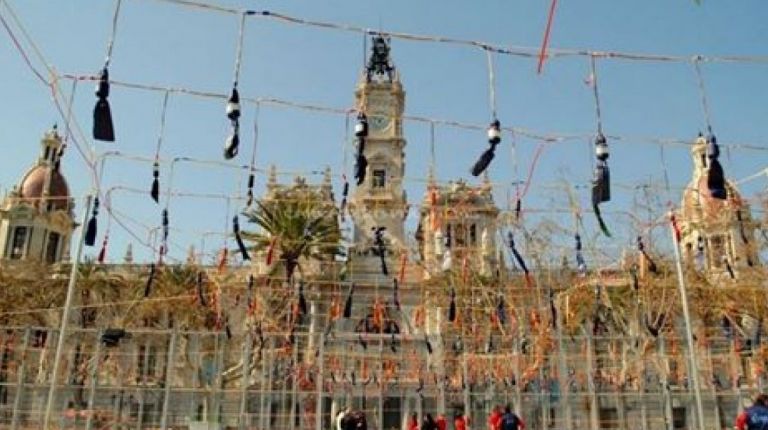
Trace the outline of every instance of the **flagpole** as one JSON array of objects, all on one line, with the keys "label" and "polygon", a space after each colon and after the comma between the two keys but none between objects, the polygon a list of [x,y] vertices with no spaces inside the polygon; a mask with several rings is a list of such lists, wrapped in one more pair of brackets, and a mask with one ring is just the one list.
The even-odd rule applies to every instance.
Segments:
[{"label": "flagpole", "polygon": [[670,226],[673,244],[678,280],[678,284],[685,324],[685,329],[688,347],[688,352],[690,364],[689,380],[693,385],[698,425],[698,429],[704,429],[704,415],[702,399],[700,387],[699,374],[691,325],[691,321],[687,297],[687,291],[683,271],[679,247],[679,237],[672,213],[670,219]]},{"label": "flagpole", "polygon": [[77,279],[79,264],[81,259],[86,232],[85,228],[93,199],[93,195],[89,194],[86,197],[86,201],[80,226],[81,230],[75,253],[74,260],[71,264],[71,268],[64,307],[62,314],[57,344],[50,385],[48,393],[43,425],[43,430],[49,429],[50,417],[53,408],[55,397],[56,384],[61,358],[63,352],[65,335],[68,325],[68,321]]}]

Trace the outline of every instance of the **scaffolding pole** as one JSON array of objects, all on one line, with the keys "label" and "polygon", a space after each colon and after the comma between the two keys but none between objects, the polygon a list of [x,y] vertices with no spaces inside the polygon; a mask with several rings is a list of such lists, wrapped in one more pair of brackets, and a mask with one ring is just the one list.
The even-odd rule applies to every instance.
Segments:
[{"label": "scaffolding pole", "polygon": [[705,426],[703,406],[696,353],[692,330],[692,323],[689,308],[686,288],[679,247],[675,225],[670,222],[670,231],[672,236],[674,253],[678,279],[678,284],[685,325],[685,329],[689,360],[690,364],[690,370],[688,379],[692,381],[697,415],[697,424],[699,429],[703,430]]},{"label": "scaffolding pole", "polygon": [[62,312],[59,334],[57,341],[57,345],[48,393],[43,424],[43,430],[50,429],[50,420],[55,400],[57,378],[63,352],[66,333],[68,327],[69,315],[72,304],[77,278],[79,266],[81,259],[86,231],[85,227],[87,224],[93,196],[89,193],[85,199],[85,203],[81,220],[81,233],[77,245],[74,260],[71,267],[64,308]]},{"label": "scaffolding pole", "polygon": [[22,345],[21,358],[21,362],[18,370],[16,391],[14,399],[13,413],[12,418],[11,429],[16,430],[19,424],[21,411],[21,399],[24,387],[24,383],[26,367],[26,361],[27,351],[31,334],[31,329],[26,327],[24,334]]},{"label": "scaffolding pole", "polygon": [[318,372],[316,384],[317,394],[316,403],[315,430],[322,430],[323,414],[324,370],[324,364],[325,342],[324,335],[320,332],[318,343],[319,352],[318,355]]},{"label": "scaffolding pole", "polygon": [[247,398],[249,383],[250,367],[253,345],[253,340],[251,332],[247,332],[243,350],[242,367],[242,374],[240,392],[239,421],[239,429],[244,430],[246,427],[247,415]]},{"label": "scaffolding pole", "polygon": [[93,364],[90,373],[89,389],[88,408],[88,414],[86,420],[86,430],[93,430],[93,424],[94,406],[96,390],[98,375],[98,371],[101,353],[101,341],[100,341],[103,331],[99,330],[97,333],[94,356],[93,359]]},{"label": "scaffolding pole", "polygon": [[170,401],[170,395],[174,360],[175,356],[175,348],[177,333],[174,329],[170,336],[168,351],[164,388],[164,394],[161,419],[161,430],[168,430],[168,420]]}]

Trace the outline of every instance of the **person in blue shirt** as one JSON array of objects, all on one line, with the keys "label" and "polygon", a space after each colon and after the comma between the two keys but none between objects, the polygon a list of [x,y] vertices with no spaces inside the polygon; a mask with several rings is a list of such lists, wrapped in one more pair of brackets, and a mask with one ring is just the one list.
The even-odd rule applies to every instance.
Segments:
[{"label": "person in blue shirt", "polygon": [[738,430],[768,430],[768,395],[765,394],[761,394],[756,397],[752,406],[740,413],[736,420],[735,427]]}]

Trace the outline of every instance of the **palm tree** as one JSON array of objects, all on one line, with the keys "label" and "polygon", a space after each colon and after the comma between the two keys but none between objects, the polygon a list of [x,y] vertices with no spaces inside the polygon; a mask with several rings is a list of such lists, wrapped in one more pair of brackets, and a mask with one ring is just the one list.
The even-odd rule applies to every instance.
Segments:
[{"label": "palm tree", "polygon": [[282,199],[257,203],[257,207],[244,213],[248,220],[261,228],[261,232],[243,232],[243,238],[253,243],[251,248],[259,251],[278,252],[279,260],[283,262],[286,278],[290,280],[296,268],[301,269],[300,258],[322,261],[329,261],[341,253],[340,247],[341,235],[337,221],[335,207],[328,207],[319,201],[311,199]]}]

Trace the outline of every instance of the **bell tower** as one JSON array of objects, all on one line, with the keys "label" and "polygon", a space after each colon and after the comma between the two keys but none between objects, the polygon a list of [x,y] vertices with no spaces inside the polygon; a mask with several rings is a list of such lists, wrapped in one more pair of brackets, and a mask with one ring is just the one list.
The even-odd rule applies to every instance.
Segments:
[{"label": "bell tower", "polygon": [[692,180],[685,189],[679,213],[680,219],[681,241],[682,253],[688,265],[695,267],[712,280],[735,279],[739,278],[741,272],[760,264],[754,233],[758,223],[753,219],[748,202],[742,198],[734,183],[729,180],[724,180],[725,199],[715,198],[708,185],[711,163],[707,140],[700,135],[692,145],[691,152],[693,167]]},{"label": "bell tower", "polygon": [[355,91],[355,102],[359,112],[367,119],[367,136],[358,138],[357,152],[364,157],[365,163],[361,168],[364,172],[364,177],[351,196],[349,207],[354,224],[354,242],[358,250],[364,250],[373,245],[374,229],[384,227],[384,240],[391,252],[405,247],[404,222],[408,208],[403,183],[405,168],[405,149],[406,141],[403,136],[402,120],[405,101],[405,94],[397,71],[391,61],[389,39],[377,34],[372,39],[371,54]]},{"label": "bell tower", "polygon": [[55,126],[45,134],[40,143],[40,154],[36,162],[24,175],[17,186],[0,202],[0,263],[17,260],[29,260],[52,264],[66,259],[69,252],[69,242],[76,225],[73,215],[74,204],[70,196],[68,184],[61,171],[61,158],[63,154],[63,141]]}]

